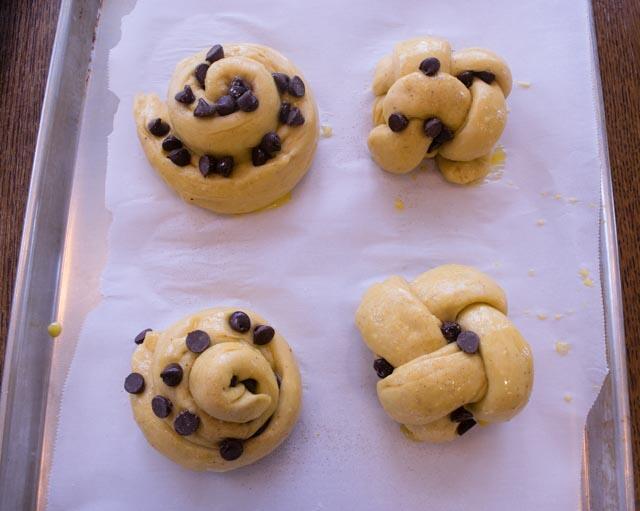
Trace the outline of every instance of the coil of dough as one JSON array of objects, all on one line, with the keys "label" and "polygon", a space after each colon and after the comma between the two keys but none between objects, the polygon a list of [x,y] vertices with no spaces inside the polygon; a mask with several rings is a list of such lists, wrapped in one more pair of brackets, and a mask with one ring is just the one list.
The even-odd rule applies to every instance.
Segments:
[{"label": "coil of dough", "polygon": [[316,147],[319,133],[316,106],[312,91],[300,72],[288,59],[273,49],[255,44],[224,44],[202,51],[179,62],[172,76],[165,102],[155,94],[139,94],[135,97],[133,110],[138,136],[149,162],[167,184],[187,202],[220,213],[234,214],[251,212],[266,207],[292,190],[309,169]]},{"label": "coil of dough", "polygon": [[289,435],[297,420],[301,404],[301,384],[299,370],[291,349],[283,337],[253,311],[237,311],[231,308],[211,308],[184,318],[164,331],[145,330],[136,339],[137,347],[132,358],[132,373],[125,379],[125,389],[129,394],[135,419],[150,444],[173,461],[190,469],[223,472],[255,462],[270,453]]},{"label": "coil of dough", "polygon": [[490,156],[505,127],[507,118],[506,98],[510,92],[512,84],[511,72],[505,61],[491,51],[479,48],[465,49],[453,52],[448,41],[433,37],[420,37],[398,43],[391,54],[383,58],[376,67],[372,89],[375,96],[373,111],[373,127],[368,138],[368,145],[374,161],[386,171],[403,174],[415,169],[424,158],[435,158],[438,166],[446,180],[459,184],[468,184],[485,176],[490,171]]},{"label": "coil of dough", "polygon": [[507,317],[507,301],[503,290],[488,276],[471,267],[451,264],[438,267],[424,273],[411,282],[395,275],[367,290],[356,313],[356,324],[366,345],[378,357],[373,366],[381,379],[377,385],[378,398],[387,414],[402,425],[403,432],[415,441],[444,442],[452,440],[465,433],[477,423],[485,424],[507,421],[519,413],[529,400],[533,382],[533,361],[530,346]]}]

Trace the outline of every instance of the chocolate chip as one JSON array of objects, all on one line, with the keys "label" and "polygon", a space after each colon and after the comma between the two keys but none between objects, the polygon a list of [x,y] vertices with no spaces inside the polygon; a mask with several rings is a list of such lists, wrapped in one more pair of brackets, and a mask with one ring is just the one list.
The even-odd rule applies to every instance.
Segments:
[{"label": "chocolate chip", "polygon": [[228,95],[224,95],[217,100],[215,104],[216,110],[220,116],[225,116],[229,115],[233,113],[237,110],[237,106],[236,102],[233,97]]},{"label": "chocolate chip", "polygon": [[249,378],[251,379],[246,379],[242,381],[241,382],[250,393],[255,394],[257,393],[257,389],[258,383],[255,379]]},{"label": "chocolate chip", "polygon": [[458,346],[463,352],[471,354],[476,353],[479,347],[480,340],[479,336],[475,333],[471,331],[464,331],[457,337],[456,341]]},{"label": "chocolate chip", "polygon": [[267,420],[263,425],[259,427],[256,431],[250,438],[254,438],[260,436],[266,430],[270,423],[273,416],[272,416],[267,419]]},{"label": "chocolate chip", "polygon": [[274,72],[276,73],[272,73],[273,78],[277,88],[280,93],[284,93],[288,90],[290,79],[288,75],[284,73]]},{"label": "chocolate chip", "polygon": [[259,147],[252,148],[251,156],[252,162],[254,166],[261,166],[265,164],[269,159],[269,155],[263,149]]},{"label": "chocolate chip", "polygon": [[448,141],[453,139],[453,133],[450,129],[443,125],[441,132],[433,139],[427,151],[430,152],[438,148]]},{"label": "chocolate chip", "polygon": [[253,335],[253,340],[254,344],[259,345],[265,345],[272,341],[275,334],[275,330],[271,326],[265,325],[258,325],[254,328]]},{"label": "chocolate chip", "polygon": [[231,156],[223,156],[217,160],[215,170],[216,174],[218,174],[224,177],[230,177],[232,173],[234,166],[234,158]]},{"label": "chocolate chip", "polygon": [[134,343],[139,345],[143,343],[145,339],[147,332],[149,332],[153,330],[149,328],[142,330],[139,334],[138,333],[134,339]]},{"label": "chocolate chip", "polygon": [[483,81],[488,84],[492,84],[495,79],[495,74],[487,71],[480,71],[474,73],[476,77],[480,78]]},{"label": "chocolate chip", "polygon": [[164,139],[162,143],[162,149],[165,151],[172,151],[179,148],[184,147],[182,143],[176,136],[170,135]]},{"label": "chocolate chip", "polygon": [[164,122],[161,118],[155,118],[148,123],[147,128],[151,134],[158,137],[166,135],[170,131],[170,127],[168,123]]},{"label": "chocolate chip", "polygon": [[457,322],[447,321],[442,323],[440,328],[442,333],[446,340],[450,343],[455,342],[458,336],[462,330],[460,326]]},{"label": "chocolate chip", "polygon": [[243,95],[246,91],[250,89],[250,86],[240,77],[235,77],[232,81],[230,85],[228,90],[228,94],[235,99],[237,99]]},{"label": "chocolate chip", "polygon": [[440,67],[440,60],[434,57],[430,57],[425,59],[420,63],[419,68],[425,75],[429,76],[433,76],[439,71]]},{"label": "chocolate chip", "polygon": [[455,77],[462,82],[467,88],[471,87],[474,77],[474,73],[471,71],[465,71],[461,73]]},{"label": "chocolate chip", "polygon": [[244,112],[252,112],[256,110],[259,106],[259,102],[258,98],[254,95],[252,91],[246,90],[237,100],[237,105],[240,110]]},{"label": "chocolate chip", "polygon": [[200,63],[195,69],[194,73],[197,80],[200,86],[204,89],[205,87],[205,80],[209,65],[208,63]]},{"label": "chocolate chip", "polygon": [[168,417],[171,413],[172,409],[172,402],[168,398],[158,395],[153,398],[151,402],[152,410],[156,416],[160,418],[164,418]]},{"label": "chocolate chip", "polygon": [[289,80],[288,89],[289,94],[295,97],[299,98],[305,96],[305,87],[304,83],[300,77],[296,75]]},{"label": "chocolate chip", "polygon": [[476,421],[474,419],[470,419],[459,423],[456,429],[457,434],[461,436],[471,429],[473,427],[476,425]]},{"label": "chocolate chip", "polygon": [[264,135],[260,143],[260,148],[270,155],[277,152],[281,150],[281,140],[277,133],[273,132],[269,132]]},{"label": "chocolate chip", "polygon": [[170,152],[167,156],[175,165],[182,167],[188,165],[191,161],[191,156],[188,150],[184,148],[180,148]]},{"label": "chocolate chip", "polygon": [[390,129],[394,132],[399,132],[405,130],[409,123],[409,121],[405,115],[396,112],[391,114],[388,119],[388,124]]},{"label": "chocolate chip", "polygon": [[212,104],[207,103],[207,101],[202,98],[200,98],[195,109],[194,110],[193,115],[196,117],[208,117],[213,116],[216,112],[216,106]]},{"label": "chocolate chip", "polygon": [[207,52],[205,60],[211,63],[224,58],[224,52],[223,47],[219,44],[215,44],[217,45],[212,46],[210,50]]},{"label": "chocolate chip", "polygon": [[172,387],[179,385],[182,380],[183,376],[183,370],[181,366],[177,363],[171,363],[166,366],[163,370],[160,375],[165,385]]},{"label": "chocolate chip", "polygon": [[145,385],[144,377],[140,373],[132,372],[125,378],[124,387],[127,392],[131,394],[138,394],[144,391]]},{"label": "chocolate chip", "polygon": [[286,123],[291,109],[291,104],[287,102],[282,102],[280,107],[279,114],[279,121],[282,123]]},{"label": "chocolate chip", "polygon": [[442,130],[443,126],[442,122],[437,118],[428,118],[430,119],[425,120],[423,127],[424,132],[426,136],[433,139],[439,135]]},{"label": "chocolate chip", "polygon": [[242,455],[243,451],[243,444],[241,440],[233,438],[226,438],[219,443],[219,450],[220,454],[223,459],[228,461],[232,461],[238,458]]},{"label": "chocolate chip", "polygon": [[251,327],[251,322],[249,316],[245,313],[241,311],[234,311],[230,316],[228,321],[230,326],[233,330],[241,333],[245,333],[249,331]]},{"label": "chocolate chip", "polygon": [[235,375],[233,375],[230,381],[229,387],[235,387],[238,383],[238,377]]},{"label": "chocolate chip", "polygon": [[183,436],[187,436],[193,434],[198,428],[200,424],[200,420],[197,415],[189,411],[185,410],[179,414],[176,418],[174,422],[174,428],[177,433]]},{"label": "chocolate chip", "polygon": [[460,423],[462,422],[473,419],[473,414],[462,406],[456,409],[450,413],[450,421]]},{"label": "chocolate chip", "polygon": [[210,345],[210,336],[205,332],[201,330],[195,330],[188,333],[186,337],[186,344],[188,349],[194,353],[198,354],[204,352]]},{"label": "chocolate chip", "polygon": [[295,107],[291,107],[289,113],[287,117],[286,124],[290,126],[298,126],[304,124],[305,120],[303,115],[299,108]]},{"label": "chocolate chip", "polygon": [[394,368],[386,359],[382,358],[377,358],[379,359],[374,360],[373,366],[379,378],[385,378],[393,373]]},{"label": "chocolate chip", "polygon": [[204,178],[214,173],[216,168],[217,160],[215,157],[208,155],[203,155],[199,160],[199,169]]},{"label": "chocolate chip", "polygon": [[175,100],[181,103],[186,104],[192,104],[195,100],[195,96],[190,86],[189,85],[185,85],[183,90],[179,92],[175,95]]}]

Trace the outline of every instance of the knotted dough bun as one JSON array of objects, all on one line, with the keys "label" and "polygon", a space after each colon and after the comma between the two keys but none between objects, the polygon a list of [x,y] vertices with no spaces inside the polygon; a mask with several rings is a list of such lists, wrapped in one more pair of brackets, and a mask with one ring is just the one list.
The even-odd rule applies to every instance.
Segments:
[{"label": "knotted dough bun", "polygon": [[373,365],[382,379],[376,384],[379,400],[388,415],[401,424],[406,435],[417,441],[442,442],[452,440],[465,432],[477,422],[488,423],[507,421],[517,414],[528,402],[533,382],[533,361],[530,346],[507,317],[507,304],[504,292],[491,278],[471,267],[451,264],[438,267],[424,273],[410,283],[398,276],[393,276],[367,290],[356,313],[356,323],[367,346],[379,357]]},{"label": "knotted dough bun", "polygon": [[504,129],[507,118],[506,98],[510,93],[512,82],[510,70],[501,58],[489,50],[473,48],[452,52],[450,45],[446,40],[433,37],[421,37],[398,43],[391,54],[383,58],[377,65],[372,88],[376,96],[373,108],[373,127],[368,138],[368,145],[373,158],[384,170],[394,173],[407,173],[417,167],[424,158],[435,158],[444,178],[453,183],[466,184],[484,177],[490,169],[490,155]]}]

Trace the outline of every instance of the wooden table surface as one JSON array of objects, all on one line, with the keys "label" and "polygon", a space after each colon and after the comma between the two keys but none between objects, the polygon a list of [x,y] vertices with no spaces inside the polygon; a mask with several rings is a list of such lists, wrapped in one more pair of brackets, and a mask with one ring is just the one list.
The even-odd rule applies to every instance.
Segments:
[{"label": "wooden table surface", "polygon": [[[640,309],[638,305],[640,294],[640,122],[640,3],[636,0],[593,0],[593,4],[606,113],[609,151],[615,197],[622,276],[632,418],[636,484],[636,496],[640,496],[640,342]],[[0,133],[5,141],[0,152],[0,323],[0,363],[3,357],[24,212],[44,90],[59,6],[58,0],[1,0],[0,5]]]}]

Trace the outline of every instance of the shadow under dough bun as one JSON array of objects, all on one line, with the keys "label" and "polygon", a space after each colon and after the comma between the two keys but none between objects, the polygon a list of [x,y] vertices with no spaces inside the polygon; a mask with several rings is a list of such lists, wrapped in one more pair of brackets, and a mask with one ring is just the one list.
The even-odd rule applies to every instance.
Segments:
[{"label": "shadow under dough bun", "polygon": [[125,380],[125,390],[130,393],[134,417],[150,444],[170,459],[189,469],[223,472],[253,463],[273,451],[290,433],[298,418],[301,402],[301,384],[299,370],[291,349],[283,337],[260,316],[248,310],[239,311],[232,308],[211,308],[189,316],[163,331],[145,330],[135,338],[137,346],[132,358],[132,372]]},{"label": "shadow under dough bun", "polygon": [[227,44],[202,51],[179,62],[170,81],[167,98],[164,102],[156,94],[138,94],[134,101],[134,114],[139,138],[150,163],[165,181],[187,202],[221,213],[247,213],[267,206],[291,191],[309,169],[316,148],[318,136],[317,108],[309,85],[291,62],[275,50],[256,44]]},{"label": "shadow under dough bun", "polygon": [[439,168],[446,180],[459,184],[467,184],[486,176],[490,169],[490,155],[504,129],[507,118],[506,98],[510,93],[512,82],[510,70],[505,61],[489,50],[478,48],[465,49],[453,52],[447,40],[431,37],[420,37],[397,43],[392,54],[384,57],[377,65],[372,88],[376,97],[373,108],[373,127],[368,138],[368,145],[373,158],[380,167],[392,173],[407,173],[417,167],[424,158],[435,158]]},{"label": "shadow under dough bun", "polygon": [[477,423],[484,424],[506,421],[515,416],[528,402],[533,382],[533,361],[530,346],[507,317],[507,304],[504,292],[490,277],[468,266],[450,264],[437,267],[409,282],[398,276],[393,276],[367,290],[356,313],[356,323],[367,346],[378,357],[373,366],[381,379],[377,385],[378,399],[389,416],[401,424],[403,432],[415,441],[444,442],[452,440],[465,433]]}]

